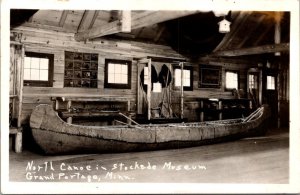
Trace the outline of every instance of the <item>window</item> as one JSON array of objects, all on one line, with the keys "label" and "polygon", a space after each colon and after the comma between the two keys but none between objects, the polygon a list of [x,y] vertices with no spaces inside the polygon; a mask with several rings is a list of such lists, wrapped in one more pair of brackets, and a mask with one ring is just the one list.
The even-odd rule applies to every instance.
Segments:
[{"label": "window", "polygon": [[[193,68],[191,66],[187,66],[183,68],[183,89],[187,91],[189,91],[193,90]],[[174,68],[174,84],[175,88],[180,88],[181,86],[181,67],[177,66],[175,67]]]},{"label": "window", "polygon": [[275,77],[273,76],[267,76],[267,90],[275,90]]},{"label": "window", "polygon": [[51,87],[53,83],[53,67],[54,55],[52,54],[38,53],[31,52],[27,52],[25,53],[24,64],[24,85],[33,86],[40,86]]},{"label": "window", "polygon": [[98,54],[96,54],[73,52],[65,51],[65,66],[64,83],[64,87],[70,87],[91,88],[97,88],[98,68]]},{"label": "window", "polygon": [[249,81],[248,85],[249,83],[249,89],[257,89],[258,87],[257,79],[258,79],[257,75],[253,74],[249,74],[248,80],[249,78],[248,83]]},{"label": "window", "polygon": [[238,89],[238,72],[234,71],[226,71],[225,75],[226,79],[226,86],[225,86],[227,90]]},{"label": "window", "polygon": [[107,88],[115,88],[130,89],[131,87],[131,61],[119,60],[106,59],[105,62],[105,78],[104,87]]}]

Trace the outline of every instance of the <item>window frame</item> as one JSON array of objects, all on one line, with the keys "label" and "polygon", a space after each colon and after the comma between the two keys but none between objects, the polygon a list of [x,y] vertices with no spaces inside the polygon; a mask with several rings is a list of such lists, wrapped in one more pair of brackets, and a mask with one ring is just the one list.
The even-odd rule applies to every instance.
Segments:
[{"label": "window frame", "polygon": [[[54,54],[46,53],[29,52],[25,52],[24,60],[25,62],[25,57],[31,57],[42,58],[46,58],[49,60],[48,69],[48,81],[34,80],[25,80],[24,78],[23,84],[24,82],[24,86],[41,87],[53,87],[53,82],[54,64]],[[23,68],[24,70],[24,67]]]},{"label": "window frame", "polygon": [[[132,72],[131,74],[132,66],[132,61],[127,60],[109,59],[105,59],[105,67],[104,84],[104,88],[122,89],[131,89],[131,78]],[[127,84],[112,83],[108,83],[108,67],[109,63],[115,63],[122,64],[126,64],[128,68],[127,70],[128,72]]]},{"label": "window frame", "polygon": [[[193,91],[193,76],[194,78],[193,71],[193,66],[185,66],[184,65],[183,70],[189,70],[191,72],[190,77],[190,85],[189,87],[185,86],[183,86],[183,91]],[[173,67],[173,76],[174,74],[173,79],[174,77],[173,85],[175,90],[180,90],[180,86],[175,86],[175,71],[176,69],[180,69],[181,71],[181,67],[177,65],[176,65],[174,66]]]},{"label": "window frame", "polygon": [[239,83],[240,79],[240,72],[237,70],[225,70],[225,84],[224,88],[225,86],[225,91],[231,91],[235,89],[236,88],[228,88],[226,82],[226,76],[227,72],[236,73],[237,75],[237,89],[235,90],[238,90],[240,86],[240,81]]}]

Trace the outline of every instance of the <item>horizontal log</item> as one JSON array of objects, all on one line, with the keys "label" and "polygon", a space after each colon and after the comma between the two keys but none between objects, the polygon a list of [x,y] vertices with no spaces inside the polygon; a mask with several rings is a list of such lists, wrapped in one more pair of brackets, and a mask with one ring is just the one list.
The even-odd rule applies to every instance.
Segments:
[{"label": "horizontal log", "polygon": [[282,43],[280,44],[266,45],[253,47],[249,48],[243,48],[239,49],[222,51],[215,52],[211,55],[214,56],[236,56],[251,55],[256,54],[273,53],[278,52],[289,51],[289,43]]}]

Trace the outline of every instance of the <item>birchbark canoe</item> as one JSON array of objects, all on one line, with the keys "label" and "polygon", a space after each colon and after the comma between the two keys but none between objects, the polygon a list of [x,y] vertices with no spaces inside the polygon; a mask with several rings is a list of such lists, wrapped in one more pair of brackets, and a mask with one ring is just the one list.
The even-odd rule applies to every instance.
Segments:
[{"label": "birchbark canoe", "polygon": [[266,131],[265,124],[270,115],[270,108],[265,104],[246,118],[204,122],[163,124],[128,125],[106,126],[86,126],[71,124],[67,123],[61,119],[56,111],[49,105],[40,104],[33,111],[30,118],[30,123],[33,137],[36,142],[46,154],[77,153],[91,153],[124,152],[150,150],[173,148],[188,147],[219,142],[232,140],[264,133]]}]

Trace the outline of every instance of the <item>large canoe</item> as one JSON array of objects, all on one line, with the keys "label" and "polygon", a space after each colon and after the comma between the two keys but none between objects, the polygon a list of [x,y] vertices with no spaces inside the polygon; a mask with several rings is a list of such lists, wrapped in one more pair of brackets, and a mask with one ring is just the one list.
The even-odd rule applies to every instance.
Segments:
[{"label": "large canoe", "polygon": [[231,140],[255,135],[264,133],[266,129],[264,125],[270,115],[270,108],[265,104],[246,118],[223,120],[206,122],[186,123],[161,124],[151,125],[133,125],[103,126],[85,126],[72,124],[68,124],[59,117],[58,113],[53,110],[52,106],[48,105],[38,105],[33,111],[30,118],[30,124],[33,136],[36,142],[46,154],[52,154],[66,153],[115,152],[123,152],[149,150],[172,148],[176,148],[194,146]]}]

